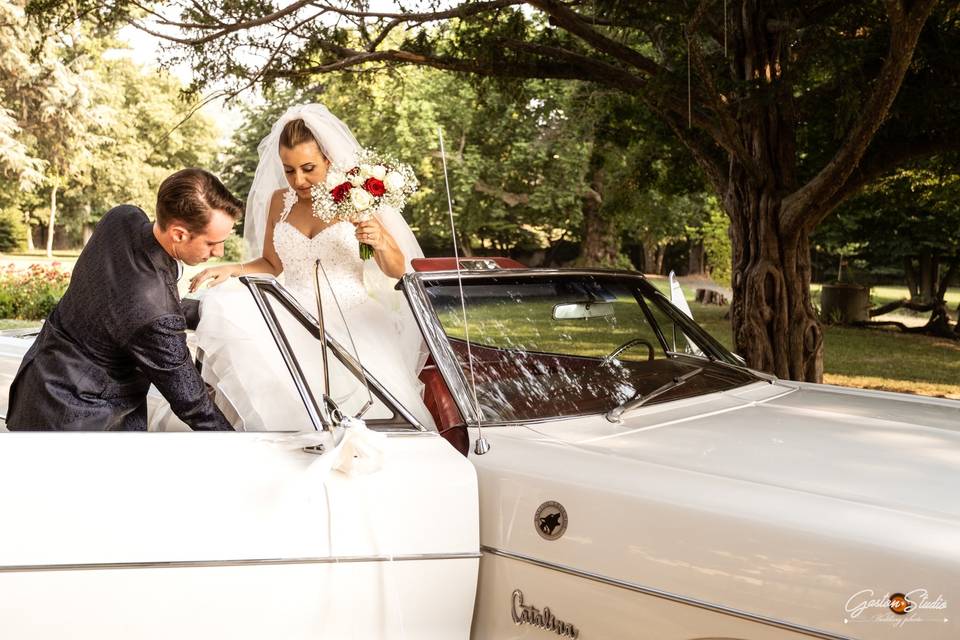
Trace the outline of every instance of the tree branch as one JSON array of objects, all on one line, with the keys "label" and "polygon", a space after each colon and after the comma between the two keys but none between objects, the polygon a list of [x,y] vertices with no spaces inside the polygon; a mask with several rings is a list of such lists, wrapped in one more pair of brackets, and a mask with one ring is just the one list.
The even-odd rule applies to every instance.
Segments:
[{"label": "tree branch", "polygon": [[716,158],[709,148],[696,138],[695,132],[688,129],[684,123],[679,122],[673,117],[662,112],[660,114],[677,137],[687,148],[717,194],[724,194],[727,189],[727,179],[721,162]]},{"label": "tree branch", "polygon": [[952,151],[960,151],[960,131],[953,135],[920,139],[909,142],[894,140],[884,146],[872,147],[839,188],[805,219],[806,230],[811,231],[818,225],[841,203],[875,180],[888,174],[909,161]]},{"label": "tree branch", "polygon": [[609,85],[619,87],[625,84],[630,85],[639,90],[646,88],[647,83],[645,79],[634,75],[619,67],[614,66],[593,58],[557,47],[535,44],[513,40],[504,40],[503,44],[510,48],[540,55],[550,59],[561,59],[566,60],[582,69],[588,77],[593,77],[595,82],[598,77],[606,78]]},{"label": "tree branch", "polygon": [[719,136],[715,140],[732,155],[736,156],[738,160],[756,183],[762,183],[762,172],[744,145],[738,133],[739,127],[726,106],[726,102],[720,94],[717,88],[712,74],[707,67],[704,61],[699,43],[691,37],[690,55],[702,78],[710,104],[711,110],[717,115]]},{"label": "tree branch", "polygon": [[937,0],[916,0],[908,13],[903,13],[898,0],[887,0],[891,32],[888,54],[879,73],[873,90],[860,111],[859,122],[849,133],[838,151],[822,170],[806,184],[783,200],[781,219],[781,227],[787,233],[796,232],[805,227],[810,228],[810,219],[816,217],[821,208],[833,200],[858,165],[873,137],[885,118],[898,92],[911,61],[921,31]]},{"label": "tree branch", "polygon": [[[408,23],[419,23],[456,18],[463,18],[506,7],[525,4],[525,0],[496,0],[462,5],[446,11],[411,13],[370,12],[345,9],[309,0],[299,0],[294,3],[263,17],[251,20],[233,23],[226,26],[170,21],[163,21],[164,25],[183,29],[206,30],[213,32],[201,37],[192,39],[180,39],[144,30],[152,35],[183,44],[194,45],[205,44],[235,32],[269,24],[296,12],[306,6],[314,5],[321,13],[335,13],[342,16],[363,18],[386,19]],[[394,28],[388,24],[389,29]]]},{"label": "tree branch", "polygon": [[587,71],[567,64],[556,62],[531,62],[527,63],[496,61],[488,64],[451,58],[443,58],[402,50],[358,51],[323,43],[321,47],[333,52],[340,56],[339,60],[294,70],[272,70],[264,75],[269,78],[286,78],[337,71],[373,62],[390,62],[421,65],[444,70],[469,73],[485,76],[495,76],[525,78],[577,79],[587,81],[596,81],[596,77]]},{"label": "tree branch", "polygon": [[644,56],[634,49],[604,35],[595,29],[581,16],[557,0],[528,0],[527,3],[540,9],[550,17],[551,22],[588,43],[596,50],[628,64],[644,72],[653,77],[668,71],[653,60]]}]

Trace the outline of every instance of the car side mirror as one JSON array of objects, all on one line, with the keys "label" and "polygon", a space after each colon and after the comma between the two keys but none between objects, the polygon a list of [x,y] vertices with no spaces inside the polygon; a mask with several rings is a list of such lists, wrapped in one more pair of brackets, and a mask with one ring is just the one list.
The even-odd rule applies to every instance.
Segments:
[{"label": "car side mirror", "polygon": [[596,301],[581,301],[583,302],[563,303],[555,305],[553,309],[552,316],[554,320],[580,319],[596,317],[603,317],[615,315],[612,303]]}]

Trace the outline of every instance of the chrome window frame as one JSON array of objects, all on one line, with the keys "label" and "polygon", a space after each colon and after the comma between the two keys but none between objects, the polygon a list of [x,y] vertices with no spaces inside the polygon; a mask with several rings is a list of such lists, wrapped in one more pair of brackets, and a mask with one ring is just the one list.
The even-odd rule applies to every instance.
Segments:
[{"label": "chrome window frame", "polygon": [[[321,341],[320,328],[313,314],[308,311],[272,276],[242,276],[238,279],[247,287],[263,317],[295,385],[310,419],[317,431],[332,429],[333,422],[325,406],[318,402],[309,384],[274,312],[266,300],[266,296],[270,295],[278,302],[317,340]],[[329,333],[325,332],[326,343],[336,358],[355,376],[366,379],[374,396],[395,414],[395,420],[373,419],[366,420],[368,427],[379,432],[424,432],[428,430],[388,390]],[[396,417],[407,423],[402,425]]]},{"label": "chrome window frame", "polygon": [[[437,367],[468,427],[475,427],[480,424],[467,377],[460,366],[446,333],[430,302],[425,281],[487,280],[527,278],[584,277],[623,278],[637,283],[642,290],[662,303],[664,313],[683,328],[713,356],[724,362],[732,363],[732,354],[715,339],[677,308],[642,275],[636,272],[611,269],[507,269],[494,270],[428,271],[405,274],[396,286],[405,294]],[[484,426],[508,426],[520,424],[532,424],[576,418],[586,415],[602,415],[602,411],[593,413],[567,416],[556,416],[519,421],[483,422]],[[746,372],[757,375],[739,365]],[[661,330],[653,323],[657,333]]]}]

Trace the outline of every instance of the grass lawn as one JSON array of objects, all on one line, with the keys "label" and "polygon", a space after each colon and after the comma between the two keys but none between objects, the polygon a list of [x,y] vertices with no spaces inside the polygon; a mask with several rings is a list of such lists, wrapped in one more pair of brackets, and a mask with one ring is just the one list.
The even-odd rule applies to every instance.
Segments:
[{"label": "grass lawn", "polygon": [[0,320],[0,330],[17,329],[38,326],[41,322],[34,320],[1,319]]},{"label": "grass lawn", "polygon": [[[919,335],[905,334],[895,329],[864,329],[824,325],[824,383],[846,386],[912,393],[960,399],[960,342]],[[695,292],[685,290],[694,318],[710,333],[728,348],[732,348],[732,336],[729,320],[724,317],[729,307],[696,304],[692,299]],[[906,287],[874,287],[870,298],[876,304],[883,304],[907,296]],[[960,289],[954,288],[949,290],[946,297],[952,309],[960,302]],[[665,278],[651,281],[668,296],[670,291]],[[820,286],[815,284],[812,288],[818,303]],[[926,314],[918,314],[924,322],[926,318]]]},{"label": "grass lawn", "polygon": [[[896,330],[855,328],[836,326],[824,326],[824,382],[837,385],[915,393],[960,399],[960,342],[919,335],[905,334]],[[724,317],[728,307],[690,303],[694,317],[703,327],[728,348],[732,348],[732,336],[729,320]]]}]

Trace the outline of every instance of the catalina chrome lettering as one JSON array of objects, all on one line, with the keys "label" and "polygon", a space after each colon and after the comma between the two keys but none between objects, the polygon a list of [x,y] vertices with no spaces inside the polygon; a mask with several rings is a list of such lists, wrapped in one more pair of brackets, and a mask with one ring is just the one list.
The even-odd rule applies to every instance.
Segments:
[{"label": "catalina chrome lettering", "polygon": [[511,617],[516,625],[528,624],[554,633],[559,636],[575,639],[579,637],[579,631],[573,624],[565,622],[556,618],[547,606],[542,611],[531,605],[525,605],[522,591],[517,589],[512,592],[511,605]]}]

